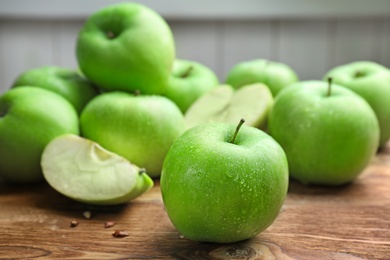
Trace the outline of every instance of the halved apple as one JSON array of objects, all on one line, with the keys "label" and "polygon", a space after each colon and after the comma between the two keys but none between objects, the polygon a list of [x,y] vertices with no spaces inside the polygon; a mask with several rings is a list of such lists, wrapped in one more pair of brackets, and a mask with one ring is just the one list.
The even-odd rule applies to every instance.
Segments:
[{"label": "halved apple", "polygon": [[261,83],[250,84],[237,90],[228,85],[223,85],[208,92],[201,97],[190,107],[185,115],[185,120],[187,129],[203,123],[216,122],[221,122],[237,124],[241,118],[245,118],[245,124],[251,126],[264,130],[266,129],[267,116],[273,104],[273,98],[272,94],[267,86]]},{"label": "halved apple", "polygon": [[45,148],[41,158],[41,163],[43,174],[49,185],[59,192],[68,197],[81,202],[89,204],[102,205],[113,205],[125,203],[139,196],[148,190],[153,186],[153,180],[141,169],[122,157],[105,149],[95,142],[89,140],[72,134],[66,134],[52,140]]}]

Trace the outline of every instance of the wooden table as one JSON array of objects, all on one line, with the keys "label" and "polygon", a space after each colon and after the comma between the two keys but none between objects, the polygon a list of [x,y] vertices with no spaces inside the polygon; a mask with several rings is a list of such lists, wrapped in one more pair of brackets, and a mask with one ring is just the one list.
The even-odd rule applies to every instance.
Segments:
[{"label": "wooden table", "polygon": [[[44,258],[63,259],[243,259],[390,259],[390,143],[380,151],[370,165],[354,183],[336,188],[305,186],[293,181],[290,184],[289,192],[281,213],[272,226],[254,238],[243,242],[225,245],[193,242],[181,237],[171,224],[164,210],[158,181],[153,189],[127,205],[105,208],[87,206],[70,200],[57,193],[46,184],[23,186],[12,186],[0,182],[0,259]],[[113,230],[122,230],[128,233],[127,237],[117,238],[112,236]],[[115,227],[104,228],[105,221],[115,221]],[[82,215],[86,210],[92,213],[92,219],[87,219]],[[79,221],[78,227],[69,227],[72,220]]]}]

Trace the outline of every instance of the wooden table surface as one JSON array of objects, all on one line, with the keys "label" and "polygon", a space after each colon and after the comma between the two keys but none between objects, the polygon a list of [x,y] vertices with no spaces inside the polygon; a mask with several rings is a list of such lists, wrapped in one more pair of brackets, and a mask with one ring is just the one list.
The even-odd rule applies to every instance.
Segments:
[{"label": "wooden table surface", "polygon": [[[390,143],[379,152],[370,165],[354,183],[342,187],[334,188],[305,186],[293,181],[290,184],[289,192],[281,213],[272,226],[254,238],[243,242],[232,244],[214,244],[193,242],[181,237],[171,224],[164,210],[158,181],[154,188],[127,205],[104,208],[87,206],[70,200],[57,193],[46,184],[23,186],[12,186],[0,182],[0,259],[48,258],[53,259],[278,259],[390,259]],[[111,236],[115,229],[129,233],[127,237],[118,238]],[[105,221],[115,221],[115,227],[104,228]],[[87,219],[82,215],[86,210],[92,213],[92,219]],[[72,220],[79,221],[78,227],[69,227]]]}]

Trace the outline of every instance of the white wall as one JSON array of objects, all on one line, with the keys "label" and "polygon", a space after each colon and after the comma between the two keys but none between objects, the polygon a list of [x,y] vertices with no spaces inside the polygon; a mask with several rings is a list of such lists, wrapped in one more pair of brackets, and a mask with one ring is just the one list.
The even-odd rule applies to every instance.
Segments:
[{"label": "white wall", "polygon": [[[178,57],[199,61],[212,68],[223,81],[228,70],[235,64],[241,61],[259,58],[265,58],[286,63],[296,70],[301,79],[320,79],[328,69],[337,65],[357,60],[372,60],[390,67],[390,16],[375,13],[353,15],[346,18],[341,14],[333,17],[330,13],[315,17],[304,13],[284,16],[282,11],[274,13],[265,13],[263,19],[254,19],[253,14],[249,18],[230,16],[225,13],[217,19],[211,14],[207,16],[189,19],[184,16],[173,15],[164,11],[175,36]],[[16,8],[3,12],[7,6],[2,7],[0,2],[0,93],[8,89],[15,77],[23,71],[34,67],[48,65],[56,65],[76,68],[77,64],[74,51],[77,34],[83,23],[84,19],[83,15],[58,17],[45,16],[44,13],[29,17],[24,14]]]}]

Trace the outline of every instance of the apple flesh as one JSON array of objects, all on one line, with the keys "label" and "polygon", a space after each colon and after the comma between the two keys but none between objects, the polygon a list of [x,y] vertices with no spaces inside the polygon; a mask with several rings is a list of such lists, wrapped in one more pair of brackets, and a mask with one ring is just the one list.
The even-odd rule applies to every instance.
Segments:
[{"label": "apple flesh", "polygon": [[93,13],[87,20],[79,32],[77,40],[76,53],[78,63],[84,75],[100,87],[107,91],[116,90],[131,92],[139,91],[143,94],[162,94],[166,92],[168,81],[175,55],[175,50],[173,36],[169,26],[159,14],[145,6],[135,3],[124,2],[107,6]]},{"label": "apple flesh", "polygon": [[365,168],[375,154],[379,140],[379,128],[377,119],[373,111],[366,101],[349,89],[334,84],[329,87],[328,83],[321,81],[305,81],[292,85],[284,90],[277,96],[269,117],[269,133],[283,148],[287,155],[290,172],[290,176],[306,184],[339,185],[353,181]]},{"label": "apple flesh", "polygon": [[255,83],[262,83],[266,85],[270,90],[274,97],[284,88],[291,84],[298,82],[298,77],[294,70],[289,66],[285,64],[271,61],[263,59],[255,59],[252,60],[241,62],[232,67],[228,73],[225,82],[230,85],[237,89],[243,86]]},{"label": "apple flesh", "polygon": [[83,136],[96,142],[105,148],[125,158],[140,167],[145,168],[148,173],[151,177],[156,177],[160,176],[163,161],[168,150],[173,142],[184,130],[184,119],[182,114],[178,107],[170,100],[164,96],[140,95],[138,96],[123,92],[111,92],[102,94],[96,97],[86,106],[81,115],[80,123]]},{"label": "apple flesh", "polygon": [[168,90],[164,95],[176,103],[184,114],[190,106],[200,97],[207,92],[219,86],[219,81],[216,75],[211,69],[200,63],[188,60],[176,59],[174,63],[172,73],[170,78]]},{"label": "apple flesh", "polygon": [[269,135],[258,129],[244,125],[235,136],[236,125],[224,123],[209,123],[194,127],[188,130],[176,140],[170,149],[164,162],[160,185],[164,204],[167,213],[175,228],[185,237],[192,240],[205,242],[228,243],[240,241],[253,237],[271,225],[275,220],[279,213],[287,193],[288,181],[288,168],[286,156],[282,149]]},{"label": "apple flesh", "polygon": [[56,190],[62,194],[77,201],[89,204],[102,205],[115,205],[129,202],[150,189],[153,185],[152,179],[141,169],[124,158],[109,151],[94,142],[75,135],[64,135],[54,139],[46,146],[42,155],[41,163],[44,176],[48,183]]},{"label": "apple flesh", "polygon": [[352,63],[341,65],[332,69],[326,74],[325,79],[331,77],[334,83],[338,84],[347,88],[358,94],[368,102],[374,111],[378,119],[380,128],[380,139],[379,146],[384,146],[390,138],[390,69],[377,63],[366,61],[359,61]]},{"label": "apple flesh", "polygon": [[248,85],[236,90],[229,86],[225,85],[214,89],[205,94],[196,101],[189,109],[185,115],[185,120],[187,129],[204,123],[219,122],[231,123],[235,124],[243,117],[246,121],[246,125],[251,126],[265,130],[267,122],[267,117],[273,104],[273,97],[269,89],[263,84],[257,83],[255,84]]},{"label": "apple flesh", "polygon": [[9,90],[0,96],[0,176],[10,182],[29,183],[43,180],[43,177],[40,165],[40,158],[44,148],[51,140],[60,135],[69,133],[74,134],[79,134],[79,124],[77,112],[71,104],[65,99],[59,95],[47,90],[28,86]]},{"label": "apple flesh", "polygon": [[54,92],[64,97],[75,107],[76,111],[80,114],[82,110],[89,101],[98,94],[97,88],[90,83],[87,79],[83,78],[77,71],[66,68],[54,66],[46,66],[44,67],[40,67],[28,70],[19,75],[13,83],[12,87],[33,86],[43,88]]}]

